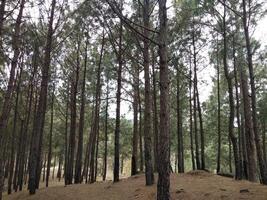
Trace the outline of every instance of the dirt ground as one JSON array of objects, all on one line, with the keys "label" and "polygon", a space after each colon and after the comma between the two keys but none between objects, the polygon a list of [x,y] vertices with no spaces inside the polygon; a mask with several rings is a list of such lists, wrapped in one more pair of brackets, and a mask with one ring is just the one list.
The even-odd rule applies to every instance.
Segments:
[{"label": "dirt ground", "polygon": [[[40,188],[35,195],[29,196],[27,191],[18,192],[8,196],[4,194],[4,200],[73,200],[156,200],[156,184],[147,187],[144,185],[145,181],[144,175],[140,175],[121,180],[119,183],[114,184],[110,181],[104,182],[98,182],[94,184],[84,184],[65,186],[56,185],[48,188]],[[267,186],[263,186],[257,183],[252,183],[245,181],[236,181],[229,178],[219,176],[202,171],[195,171],[184,174],[177,175],[173,174],[171,176],[171,196],[172,200],[236,200],[242,199],[243,200],[267,200]]]}]

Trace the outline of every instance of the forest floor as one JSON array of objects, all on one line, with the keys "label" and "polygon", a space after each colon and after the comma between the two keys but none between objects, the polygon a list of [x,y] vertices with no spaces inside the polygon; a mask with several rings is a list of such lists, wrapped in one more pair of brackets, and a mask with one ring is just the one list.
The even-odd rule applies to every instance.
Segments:
[{"label": "forest floor", "polygon": [[[129,178],[123,179],[118,183],[114,184],[110,181],[102,182],[98,182],[94,184],[84,184],[72,185],[65,187],[66,186],[53,185],[48,188],[40,188],[35,195],[30,196],[27,191],[18,192],[11,195],[4,195],[4,200],[89,200],[156,200],[156,183],[152,186],[145,186],[145,175],[138,175]],[[227,178],[202,171],[193,171],[187,173],[178,175],[174,174],[171,175],[171,199],[174,200],[236,200],[240,199],[245,200],[267,200],[267,186],[264,186],[257,183],[251,183],[247,181],[236,181],[231,178]]]}]

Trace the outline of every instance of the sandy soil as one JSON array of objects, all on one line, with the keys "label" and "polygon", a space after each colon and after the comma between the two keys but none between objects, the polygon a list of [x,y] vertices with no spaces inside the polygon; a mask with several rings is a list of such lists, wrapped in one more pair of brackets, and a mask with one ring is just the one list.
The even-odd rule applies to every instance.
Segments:
[{"label": "sandy soil", "polygon": [[[156,200],[156,183],[152,186],[147,187],[144,185],[145,181],[144,175],[139,175],[125,179],[115,184],[109,181],[107,182],[99,182],[90,185],[86,184],[76,185],[71,185],[66,187],[62,186],[52,186],[48,188],[40,188],[35,195],[29,196],[26,190],[8,196],[4,194],[4,200],[73,200],[148,200]],[[172,200],[231,200],[236,200],[240,199],[245,200],[267,200],[267,187],[256,183],[250,183],[246,181],[237,181],[227,178],[215,175],[202,171],[196,171],[178,175],[172,174],[171,179],[171,194]]]}]

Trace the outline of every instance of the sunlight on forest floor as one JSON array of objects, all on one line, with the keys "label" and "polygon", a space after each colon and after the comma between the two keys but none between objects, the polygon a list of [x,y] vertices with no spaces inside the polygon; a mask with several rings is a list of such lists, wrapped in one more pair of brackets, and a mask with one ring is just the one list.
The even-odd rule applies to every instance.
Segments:
[{"label": "sunlight on forest floor", "polygon": [[[4,200],[56,200],[60,199],[69,200],[127,200],[154,200],[156,193],[156,184],[147,187],[144,185],[145,181],[144,175],[140,175],[121,180],[119,183],[114,184],[110,181],[104,182],[99,182],[89,185],[85,184],[73,185],[65,187],[57,185],[46,188],[42,188],[37,191],[36,195],[30,196],[28,195],[27,191],[19,192],[8,196],[4,194]],[[214,199],[235,200],[240,199],[267,200],[267,187],[256,183],[251,183],[247,181],[236,181],[232,179],[215,175],[202,171],[195,171],[184,174],[177,175],[173,174],[171,176],[171,194],[172,200],[216,200]]]}]

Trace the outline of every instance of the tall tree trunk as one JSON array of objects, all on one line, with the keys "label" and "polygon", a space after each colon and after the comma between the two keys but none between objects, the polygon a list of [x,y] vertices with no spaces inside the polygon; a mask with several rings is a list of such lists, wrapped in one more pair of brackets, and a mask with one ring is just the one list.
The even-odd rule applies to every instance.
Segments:
[{"label": "tall tree trunk", "polygon": [[256,182],[257,181],[256,152],[255,142],[254,135],[252,120],[252,116],[250,102],[248,83],[246,71],[242,65],[239,66],[239,67],[241,82],[241,87],[243,103],[243,111],[245,126],[245,130],[244,137],[245,139],[243,143],[244,143],[244,148],[246,145],[247,170],[248,180],[252,182]]},{"label": "tall tree trunk", "polygon": [[[14,53],[11,62],[11,66],[9,79],[6,91],[5,90],[2,109],[0,115],[0,146],[4,146],[5,141],[5,136],[4,134],[7,124],[11,108],[11,104],[12,94],[14,89],[15,73],[16,67],[17,69],[18,60],[20,53],[20,36],[22,19],[25,2],[25,0],[22,0],[20,4],[19,12],[16,20],[14,34],[13,33],[12,44],[12,48]],[[0,147],[0,200],[2,199],[2,194],[4,183],[4,164],[3,153],[4,149]],[[1,31],[2,31],[3,20],[5,5],[5,0],[2,0],[1,6],[0,9],[1,14],[0,17],[0,31]],[[2,38],[1,36],[1,32],[0,32],[0,37]]]},{"label": "tall tree trunk", "polygon": [[194,128],[195,136],[196,160],[197,169],[201,169],[201,166],[199,152],[199,141],[197,120],[197,100],[198,96],[197,89],[197,62],[196,47],[195,43],[196,43],[195,33],[194,24],[193,26],[192,38],[193,50],[193,55],[194,73],[194,81],[193,100],[194,120]]},{"label": "tall tree trunk", "polygon": [[249,27],[249,19],[248,14],[250,17],[251,13],[250,14],[251,10],[250,7],[248,13],[247,11],[246,0],[242,0],[243,14],[243,25],[246,43],[247,57],[247,63],[248,63],[251,91],[251,100],[252,114],[253,126],[254,134],[258,160],[259,164],[261,178],[261,182],[266,185],[267,185],[267,164],[264,160],[261,142],[258,130],[257,108],[256,91],[255,82],[255,78],[253,64],[252,56],[253,56],[250,38]]},{"label": "tall tree trunk", "polygon": [[65,128],[64,141],[65,139],[64,144],[64,184],[67,185],[68,183],[67,171],[68,169],[68,119],[69,111],[68,113],[69,107],[69,82],[67,87],[66,94],[67,92],[66,100],[67,102],[66,103],[65,120]]},{"label": "tall tree trunk", "polygon": [[219,52],[218,37],[217,39],[217,48],[216,52],[217,68],[217,111],[218,109],[217,113],[218,117],[217,118],[217,130],[218,138],[217,159],[217,173],[220,173],[221,167],[221,142],[222,144],[221,137],[221,105],[220,88],[220,71],[219,56]]},{"label": "tall tree trunk", "polygon": [[264,119],[263,126],[262,135],[262,139],[263,153],[265,161],[266,162],[267,162],[267,158],[266,145],[266,122]]},{"label": "tall tree trunk", "polygon": [[109,73],[107,76],[106,94],[106,98],[105,115],[105,136],[104,149],[103,170],[103,181],[107,180],[106,179],[107,171],[107,165],[108,143],[108,116],[109,100]]},{"label": "tall tree trunk", "polygon": [[50,125],[49,142],[48,154],[47,163],[46,182],[46,187],[48,187],[50,174],[51,163],[52,153],[52,141],[53,129],[53,125],[54,109],[54,96],[55,86],[53,83],[53,87],[52,91],[53,89],[51,96],[52,94],[51,101],[51,112]]},{"label": "tall tree trunk", "polygon": [[133,79],[133,129],[132,148],[132,155],[131,170],[131,174],[132,176],[137,174],[137,170],[138,146],[138,94],[139,76],[138,67],[136,63],[134,63],[133,66],[133,72],[134,70]]},{"label": "tall tree trunk", "polygon": [[98,66],[97,71],[96,94],[95,98],[95,102],[94,119],[92,130],[92,134],[89,136],[92,138],[91,143],[91,147],[89,151],[89,154],[91,154],[90,161],[90,183],[94,183],[96,181],[95,176],[95,149],[97,138],[99,131],[99,116],[100,108],[101,88],[101,68],[104,52],[105,38],[105,34],[103,30],[102,42]]},{"label": "tall tree trunk", "polygon": [[143,149],[142,134],[142,105],[141,101],[142,103],[141,98],[140,88],[138,85],[138,96],[139,112],[139,149],[140,165],[140,171],[143,172]]},{"label": "tall tree trunk", "polygon": [[75,178],[74,182],[77,183],[81,183],[82,181],[81,171],[82,167],[82,163],[83,145],[83,139],[84,121],[85,102],[85,91],[86,75],[87,55],[88,39],[86,39],[85,55],[84,68],[82,84],[81,99],[80,115],[79,126],[79,133],[78,146],[76,159],[75,172]]},{"label": "tall tree trunk", "polygon": [[68,159],[67,176],[68,184],[72,184],[73,180],[74,164],[75,151],[76,139],[76,135],[77,115],[77,102],[78,84],[79,80],[80,64],[80,41],[81,43],[79,36],[76,36],[79,38],[77,38],[76,65],[77,65],[75,70],[73,73],[73,78],[71,82],[71,100],[70,109],[71,113],[70,129],[69,142]]},{"label": "tall tree trunk", "polygon": [[183,139],[182,120],[182,115],[181,100],[181,96],[180,89],[181,91],[180,82],[180,78],[178,69],[178,65],[177,67],[176,78],[177,80],[176,96],[177,110],[176,108],[177,116],[177,147],[178,165],[178,173],[184,173],[184,156]]},{"label": "tall tree trunk", "polygon": [[190,124],[190,145],[191,155],[192,167],[194,171],[196,168],[194,152],[194,148],[193,133],[193,117],[192,100],[192,73],[191,58],[190,59],[190,66],[189,77],[190,75],[189,84],[189,106],[190,114],[189,112]]},{"label": "tall tree trunk", "polygon": [[159,162],[158,166],[158,170],[159,176],[158,174],[157,195],[157,200],[170,200],[170,194],[169,190],[170,186],[170,141],[169,137],[170,131],[169,124],[170,126],[169,111],[169,80],[168,71],[167,40],[167,15],[166,0],[159,0],[159,31],[159,45],[160,67],[160,128],[159,139],[160,137],[159,144],[158,158]]},{"label": "tall tree trunk", "polygon": [[33,144],[31,148],[31,157],[29,163],[30,163],[29,172],[29,193],[31,194],[35,194],[37,184],[36,181],[40,182],[37,176],[37,173],[40,167],[40,158],[42,150],[42,146],[43,132],[45,117],[46,106],[47,96],[47,92],[49,76],[49,69],[51,60],[52,42],[54,32],[53,28],[54,14],[55,10],[56,0],[53,0],[51,4],[51,11],[49,19],[48,29],[46,41],[46,44],[44,52],[44,61],[42,70],[42,74],[41,87],[40,91],[38,107],[37,111],[38,115],[35,117],[34,124]]},{"label": "tall tree trunk", "polygon": [[239,96],[238,87],[239,81],[238,83],[237,66],[236,52],[235,39],[235,35],[233,35],[233,60],[234,72],[235,88],[236,106],[236,114],[238,129],[238,139],[239,159],[240,165],[239,163],[241,170],[241,176],[244,177],[243,164],[242,160],[243,156],[242,149],[242,139],[241,130],[240,113],[240,107]]},{"label": "tall tree trunk", "polygon": [[113,178],[113,182],[118,182],[119,180],[119,168],[120,162],[119,164],[120,156],[120,115],[121,97],[122,77],[122,67],[123,63],[122,56],[122,32],[123,34],[122,20],[120,20],[119,34],[119,38],[118,49],[119,47],[117,58],[118,62],[117,77],[117,84],[116,103],[116,112],[115,129],[115,133],[114,152],[114,165]]},{"label": "tall tree trunk", "polygon": [[148,36],[149,38],[149,33],[147,29],[145,28],[149,28],[149,4],[150,4],[149,0],[144,0],[143,9],[143,22],[145,27],[143,33],[146,38],[143,39],[144,47],[143,52],[144,62],[144,66],[145,88],[145,98],[144,119],[144,131],[145,163],[145,164],[146,185],[152,185],[154,182],[153,166],[152,161],[152,147],[151,126],[151,103],[150,84],[149,63],[149,42],[147,38]]},{"label": "tall tree trunk", "polygon": [[226,24],[226,8],[225,4],[224,5],[223,25],[223,43],[224,47],[223,54],[223,59],[224,71],[227,82],[228,87],[229,101],[229,108],[230,108],[228,129],[229,133],[229,136],[233,145],[233,150],[235,165],[235,178],[237,179],[241,179],[241,168],[238,153],[238,148],[237,139],[234,134],[234,122],[235,108],[233,94],[232,78],[229,73],[229,68],[227,62],[227,43]]},{"label": "tall tree trunk", "polygon": [[[14,112],[14,116],[12,132],[11,141],[11,157],[9,166],[9,170],[8,187],[8,194],[11,194],[12,190],[12,184],[14,168],[15,158],[15,144],[17,143],[18,146],[18,140],[16,143],[16,137],[17,127],[18,109],[18,103],[19,99],[20,87],[21,77],[22,71],[21,69],[17,76],[17,80],[16,95],[15,105]],[[17,151],[19,152],[18,148]],[[17,157],[16,159],[18,159]]]},{"label": "tall tree trunk", "polygon": [[152,68],[153,86],[153,122],[154,140],[154,171],[157,172],[158,156],[158,143],[159,137],[158,139],[159,131],[158,113],[157,102],[157,91],[156,80],[155,63],[155,59],[156,59],[154,54],[154,50],[153,48],[151,49],[152,55]]}]

